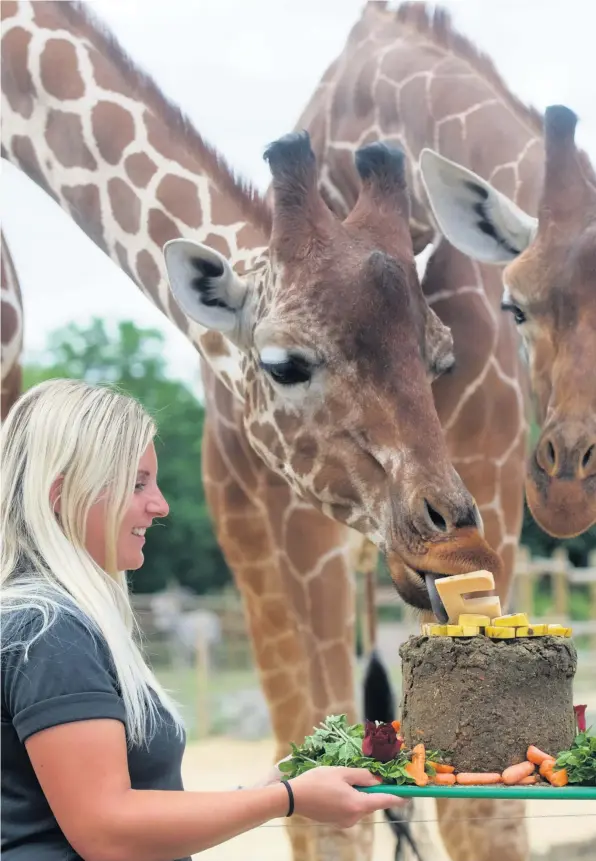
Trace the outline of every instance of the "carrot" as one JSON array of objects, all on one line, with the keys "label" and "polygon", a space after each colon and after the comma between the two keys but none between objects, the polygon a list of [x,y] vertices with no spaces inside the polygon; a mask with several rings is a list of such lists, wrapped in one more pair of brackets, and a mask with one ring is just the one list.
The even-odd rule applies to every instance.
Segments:
[{"label": "carrot", "polygon": [[427,761],[427,764],[433,767],[438,774],[452,774],[455,770],[454,766],[433,762],[435,761]]},{"label": "carrot", "polygon": [[535,764],[536,765],[540,766],[545,759],[550,759],[554,758],[550,755],[545,753],[534,745],[530,745],[527,750],[527,760]]},{"label": "carrot", "polygon": [[544,760],[540,767],[540,772],[541,776],[547,779],[550,784],[557,787],[561,787],[567,785],[568,781],[568,777],[566,769],[554,770],[555,761],[554,757],[549,759]]},{"label": "carrot", "polygon": [[401,723],[399,720],[395,720],[391,722],[391,723],[396,733],[399,733],[401,728]]},{"label": "carrot", "polygon": [[533,785],[537,783],[538,781],[538,777],[534,774],[533,774],[523,778],[519,781],[520,786],[521,785]]},{"label": "carrot", "polygon": [[512,765],[504,770],[502,774],[503,782],[507,785],[513,785],[520,782],[522,778],[529,776],[535,771],[535,764],[525,760],[524,762]]},{"label": "carrot", "polygon": [[552,785],[556,787],[562,787],[568,784],[568,777],[567,770],[564,768],[557,771],[553,771],[549,780]]},{"label": "carrot", "polygon": [[456,778],[454,774],[448,773],[437,773],[435,776],[430,778],[430,783],[438,785],[454,785],[456,782]]},{"label": "carrot", "polygon": [[456,782],[461,785],[488,785],[501,783],[503,782],[502,775],[498,773],[486,773],[480,772],[478,773],[460,773],[456,775]]},{"label": "carrot", "polygon": [[423,743],[419,743],[412,749],[412,760],[405,768],[407,774],[415,780],[417,786],[424,786],[429,782],[429,777],[425,772],[425,748]]},{"label": "carrot", "polygon": [[540,775],[550,781],[550,776],[552,773],[555,762],[555,758],[551,757],[546,758],[548,759],[544,759],[540,765],[539,771]]}]

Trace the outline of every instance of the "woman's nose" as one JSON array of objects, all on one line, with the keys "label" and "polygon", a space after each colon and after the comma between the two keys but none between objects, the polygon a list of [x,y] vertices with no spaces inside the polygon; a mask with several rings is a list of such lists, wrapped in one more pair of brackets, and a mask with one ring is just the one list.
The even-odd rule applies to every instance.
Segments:
[{"label": "woman's nose", "polygon": [[148,509],[153,517],[164,517],[168,515],[169,511],[169,506],[161,491],[157,490],[157,491],[148,504]]}]

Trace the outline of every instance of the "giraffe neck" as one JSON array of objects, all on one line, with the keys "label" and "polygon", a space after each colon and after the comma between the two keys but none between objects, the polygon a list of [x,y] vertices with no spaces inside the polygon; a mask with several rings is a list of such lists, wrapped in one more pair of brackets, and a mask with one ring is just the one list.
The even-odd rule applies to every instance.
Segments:
[{"label": "giraffe neck", "polygon": [[148,77],[135,68],[114,40],[77,4],[4,2],[2,49],[6,73],[2,75],[3,155],[18,166],[59,203],[88,236],[126,272],[150,300],[190,339],[220,378],[238,397],[242,397],[241,353],[222,336],[190,322],[175,303],[169,291],[162,256],[164,242],[181,235],[209,245],[225,255],[239,274],[250,271],[266,250],[269,227],[269,209],[253,190],[237,182],[219,155],[208,146],[176,107],[168,102]]},{"label": "giraffe neck", "polygon": [[510,93],[493,65],[464,37],[454,31],[444,10],[436,11],[434,18],[423,3],[403,3],[397,11],[385,9],[385,4],[368,3],[360,20],[353,27],[344,50],[326,71],[316,93],[296,126],[310,129],[317,159],[325,160],[322,176],[324,191],[331,206],[342,214],[350,210],[358,188],[351,163],[354,151],[366,141],[381,139],[401,145],[407,155],[412,201],[411,229],[415,245],[419,236],[421,249],[435,236],[434,221],[420,177],[418,161],[421,150],[427,146],[483,176],[527,212],[536,214],[541,186],[544,157],[541,116]]},{"label": "giraffe neck", "polygon": [[0,318],[2,385],[1,395],[0,418],[4,419],[10,407],[20,392],[22,371],[20,362],[23,340],[22,300],[18,279],[3,231],[1,231],[1,254],[0,258],[1,278],[1,314]]}]

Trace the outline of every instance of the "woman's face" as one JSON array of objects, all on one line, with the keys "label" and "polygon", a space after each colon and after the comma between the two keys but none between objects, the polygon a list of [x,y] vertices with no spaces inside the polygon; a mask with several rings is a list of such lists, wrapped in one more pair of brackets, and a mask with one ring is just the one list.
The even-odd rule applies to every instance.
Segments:
[{"label": "woman's face", "polygon": [[[152,525],[153,519],[157,517],[163,518],[169,513],[169,507],[157,484],[157,458],[154,445],[150,443],[138,463],[137,482],[121,524],[117,541],[117,570],[135,570],[141,567],[144,561],[143,550],[145,530]],[[88,515],[85,545],[89,553],[98,565],[105,569],[106,565],[106,523],[105,500],[100,500],[91,507]]]}]

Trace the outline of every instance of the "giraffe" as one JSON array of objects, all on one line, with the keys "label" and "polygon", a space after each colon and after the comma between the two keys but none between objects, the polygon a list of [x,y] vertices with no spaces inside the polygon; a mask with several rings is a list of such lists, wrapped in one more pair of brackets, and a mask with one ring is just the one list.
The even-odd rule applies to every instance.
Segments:
[{"label": "giraffe", "polygon": [[[511,312],[520,331],[527,356],[541,433],[526,467],[525,494],[533,517],[544,530],[557,537],[571,537],[586,531],[596,522],[596,393],[590,379],[596,356],[596,175],[585,155],[575,147],[576,115],[564,106],[551,106],[545,113],[545,169],[544,184],[536,218],[526,216],[482,178],[432,151],[423,152],[422,166],[423,176],[435,216],[453,245],[478,260],[504,265],[502,309]],[[489,218],[478,224],[477,210],[479,198]],[[504,223],[508,232],[505,237],[499,231]]]},{"label": "giraffe", "polygon": [[22,297],[18,279],[5,237],[2,230],[1,235],[0,275],[1,293],[1,307],[0,328],[2,379],[0,417],[4,418],[9,408],[20,393],[22,382],[22,372],[20,361],[23,344],[23,324]]},{"label": "giraffe", "polygon": [[[354,720],[354,587],[351,568],[354,529],[382,548],[397,567],[409,566],[402,588],[416,603],[431,607],[423,573],[456,573],[482,567],[501,573],[501,560],[482,537],[476,504],[450,463],[432,397],[432,381],[452,365],[452,337],[425,301],[417,277],[408,225],[409,209],[403,154],[379,144],[354,153],[361,186],[357,201],[343,220],[332,214],[319,194],[316,161],[307,135],[289,135],[266,150],[274,185],[273,207],[234,177],[223,161],[80,3],[2,2],[3,155],[35,180],[189,338],[203,358],[207,414],[202,473],[219,540],[242,595],[260,678],[270,709],[280,757],[329,712],[345,712]],[[369,856],[371,828],[339,833],[291,819],[288,830],[296,861],[364,858]]]},{"label": "giraffe", "polygon": [[[593,366],[596,322],[594,264],[596,243],[594,174],[585,157],[576,153],[573,141],[574,116],[565,108],[550,107],[544,119],[509,92],[491,61],[454,29],[445,10],[432,11],[423,3],[403,3],[394,11],[384,2],[368,2],[342,50],[330,64],[295,127],[308,129],[322,168],[321,191],[330,208],[340,216],[352,207],[357,188],[352,156],[357,147],[379,140],[394,142],[407,152],[412,199],[410,229],[415,252],[427,257],[422,286],[429,303],[454,334],[455,370],[434,383],[434,394],[452,461],[479,504],[489,542],[506,563],[498,593],[507,601],[521,525],[529,384],[539,404],[539,420],[545,424],[535,457],[529,458],[527,486],[530,509],[543,528],[558,536],[581,533],[596,520],[596,435],[594,394],[587,368]],[[440,828],[414,827],[419,843],[435,860],[487,861],[502,857],[522,861],[528,854],[522,803],[439,799],[436,806]],[[520,323],[530,356],[530,379],[518,352],[516,325],[529,306],[535,314],[533,324]],[[418,809],[433,808],[433,801],[416,801],[412,817],[419,820]],[[510,295],[503,295],[501,263]],[[582,321],[582,328],[570,327],[570,319]],[[566,310],[556,307],[565,296]],[[500,314],[500,305],[514,314]]]}]

